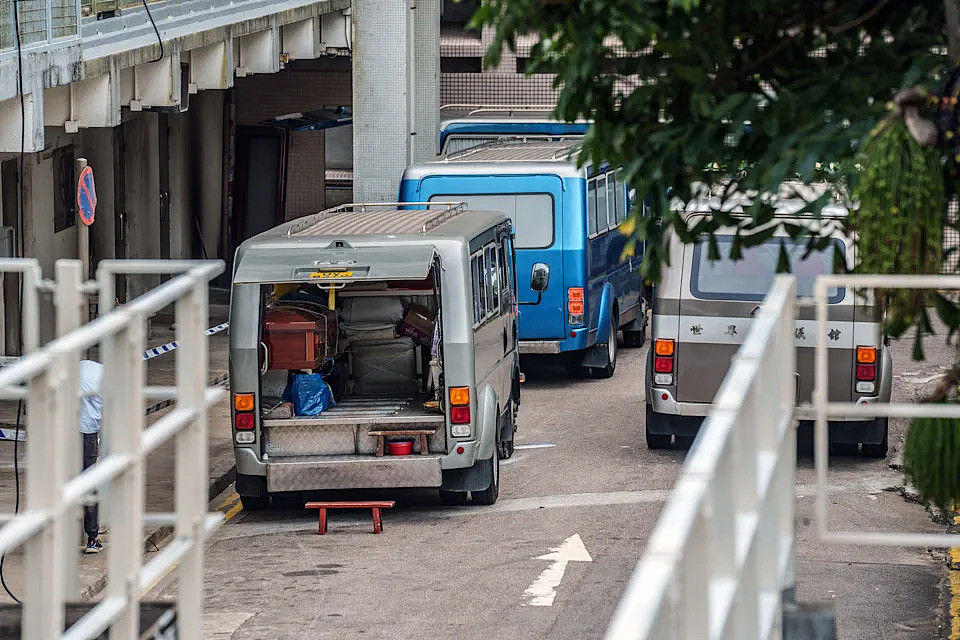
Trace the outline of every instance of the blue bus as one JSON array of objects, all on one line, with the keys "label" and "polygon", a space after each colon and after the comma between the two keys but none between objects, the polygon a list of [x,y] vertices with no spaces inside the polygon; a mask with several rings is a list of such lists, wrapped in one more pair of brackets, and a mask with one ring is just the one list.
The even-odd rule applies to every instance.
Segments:
[{"label": "blue bus", "polygon": [[[612,376],[617,364],[617,330],[623,330],[625,346],[641,346],[645,338],[645,305],[638,256],[621,262],[625,239],[617,227],[629,215],[632,197],[620,171],[607,166],[577,168],[578,145],[568,142],[498,143],[482,145],[407,168],[402,178],[399,199],[405,202],[453,201],[466,202],[470,208],[502,211],[513,221],[518,287],[520,354],[553,354],[562,356],[572,375]],[[543,264],[550,270],[546,290],[535,292],[529,279],[536,266]]]},{"label": "blue bus", "polygon": [[503,110],[478,109],[463,117],[442,121],[440,128],[440,154],[448,154],[467,149],[481,144],[498,141],[560,141],[577,140],[582,138],[590,124],[587,120],[568,123],[550,118],[546,112],[537,117],[530,114],[515,116],[510,113],[498,116],[494,114]]}]

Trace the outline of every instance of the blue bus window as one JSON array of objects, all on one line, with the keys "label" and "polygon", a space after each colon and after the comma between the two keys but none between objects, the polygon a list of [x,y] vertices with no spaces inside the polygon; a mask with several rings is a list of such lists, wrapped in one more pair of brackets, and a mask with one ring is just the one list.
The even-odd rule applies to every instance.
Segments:
[{"label": "blue bus window", "polygon": [[596,181],[597,189],[597,232],[603,233],[607,228],[607,201],[606,176],[602,175],[597,177]]},{"label": "blue bus window", "polygon": [[623,176],[622,171],[618,171],[616,175],[616,190],[615,194],[616,198],[616,217],[618,225],[626,219],[626,195],[623,180]]},{"label": "blue bus window", "polygon": [[610,173],[607,177],[608,225],[607,225],[610,229],[618,225],[616,204],[617,200],[617,187],[614,173]]},{"label": "blue bus window", "polygon": [[588,230],[588,236],[596,234],[598,229],[597,224],[597,184],[595,180],[588,181],[587,204]]}]

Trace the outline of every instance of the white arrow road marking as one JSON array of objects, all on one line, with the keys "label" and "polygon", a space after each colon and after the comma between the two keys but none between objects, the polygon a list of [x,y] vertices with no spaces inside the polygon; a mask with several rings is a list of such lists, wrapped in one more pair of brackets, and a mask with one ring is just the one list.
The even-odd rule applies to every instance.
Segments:
[{"label": "white arrow road marking", "polygon": [[551,549],[550,553],[534,558],[541,560],[548,560],[553,561],[526,590],[523,595],[528,601],[525,605],[534,606],[552,606],[557,591],[569,562],[592,562],[592,558],[586,549],[579,535],[575,534],[568,538],[558,547]]},{"label": "white arrow road marking", "polygon": [[535,443],[533,444],[523,444],[515,445],[515,449],[520,450],[531,449],[553,448],[557,446],[553,443]]}]

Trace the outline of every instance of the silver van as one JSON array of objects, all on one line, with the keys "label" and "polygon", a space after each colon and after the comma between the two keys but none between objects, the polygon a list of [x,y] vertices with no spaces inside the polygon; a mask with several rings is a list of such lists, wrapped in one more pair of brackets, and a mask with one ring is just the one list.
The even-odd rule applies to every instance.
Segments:
[{"label": "silver van", "polygon": [[[666,448],[674,441],[678,446],[690,446],[717,393],[728,368],[776,274],[781,244],[786,248],[797,283],[798,299],[812,296],[816,276],[833,273],[835,256],[840,256],[850,270],[856,263],[854,240],[844,235],[831,221],[846,217],[846,209],[832,204],[825,208],[819,222],[798,212],[806,203],[799,199],[782,199],[777,203],[774,225],[788,218],[797,225],[816,226],[831,236],[830,247],[806,255],[806,240],[792,241],[782,229],[759,246],[743,249],[741,261],[728,259],[735,229],[723,227],[716,232],[721,260],[709,261],[706,243],[684,245],[675,235],[669,239],[669,265],[653,294],[651,339],[646,371],[646,442],[650,449]],[[891,357],[885,345],[880,314],[871,297],[843,288],[830,291],[828,323],[829,355],[829,399],[833,402],[889,403],[893,373]],[[833,454],[886,457],[888,446],[888,418],[864,419],[832,420],[828,423]],[[812,393],[817,329],[813,304],[799,304],[796,328],[798,404],[809,403]],[[719,203],[702,201],[687,206],[683,214],[691,225]],[[749,201],[744,199],[730,208],[730,214],[741,217]],[[809,430],[812,417],[800,411],[801,429]]]},{"label": "silver van", "polygon": [[[347,204],[279,226],[244,242],[237,251],[233,271],[230,319],[230,372],[238,492],[246,508],[265,508],[276,493],[338,489],[437,487],[444,503],[465,504],[470,493],[474,504],[494,504],[499,494],[499,460],[512,455],[520,388],[516,322],[514,256],[510,223],[503,213],[469,210],[461,203],[432,203],[428,209],[400,209],[400,204]],[[544,273],[536,272],[537,286],[545,288]]]}]

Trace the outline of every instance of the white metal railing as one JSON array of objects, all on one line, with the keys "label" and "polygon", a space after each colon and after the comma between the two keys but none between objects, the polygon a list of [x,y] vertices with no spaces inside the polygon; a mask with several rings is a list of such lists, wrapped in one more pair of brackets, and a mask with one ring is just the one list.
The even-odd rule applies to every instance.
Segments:
[{"label": "white metal railing", "polygon": [[[114,640],[138,638],[139,600],[154,582],[178,564],[177,637],[200,638],[202,602],[202,543],[223,519],[220,514],[207,514],[207,409],[222,396],[223,389],[207,388],[208,362],[205,340],[208,281],[223,271],[223,262],[103,261],[94,282],[81,282],[81,262],[74,260],[57,261],[55,282],[42,280],[38,261],[31,259],[0,259],[0,272],[24,273],[23,317],[25,357],[0,370],[0,399],[26,399],[29,405],[25,510],[0,526],[0,555],[25,547],[22,637],[39,640],[96,638],[106,630]],[[104,521],[111,525],[111,544],[107,546],[107,582],[103,599],[64,632],[64,603],[75,597],[77,511],[98,490]],[[177,338],[175,408],[147,428],[142,407],[147,391],[143,354],[147,318],[174,303]],[[108,444],[108,453],[93,466],[80,473],[78,364],[86,350],[99,345],[104,368],[102,437]],[[162,441],[175,441],[175,514],[145,514],[146,458]],[[98,319],[81,326],[84,295],[99,293],[101,300],[112,300],[113,282],[118,273],[180,273],[170,280],[123,307],[104,311]],[[36,348],[39,319],[38,290],[54,291],[59,337],[41,348]],[[175,540],[143,564],[143,524],[175,526]]]},{"label": "white metal railing", "polygon": [[827,490],[829,459],[828,418],[835,416],[860,416],[866,419],[885,416],[901,418],[932,417],[960,419],[960,404],[860,403],[838,403],[829,401],[827,391],[829,386],[827,336],[828,292],[831,287],[850,287],[856,290],[889,289],[927,289],[960,290],[960,276],[928,275],[836,275],[817,277],[814,291],[818,336],[815,352],[815,368],[813,406],[815,418],[814,441],[814,457],[816,473],[816,497],[815,512],[820,540],[827,543],[907,547],[960,547],[960,534],[932,534],[926,533],[866,531],[833,531],[829,530]]},{"label": "white metal railing", "polygon": [[776,281],[728,371],[711,414],[707,418],[617,608],[605,636],[607,640],[685,639],[690,640],[749,640],[781,637],[783,593],[794,586],[794,504],[796,453],[795,423],[795,278],[783,275]]},{"label": "white metal railing", "polygon": [[79,20],[81,0],[40,0],[26,1],[0,0],[0,51],[14,49],[17,45],[13,10],[17,9],[17,20],[19,24],[20,44],[23,49],[67,39],[79,39]]}]

